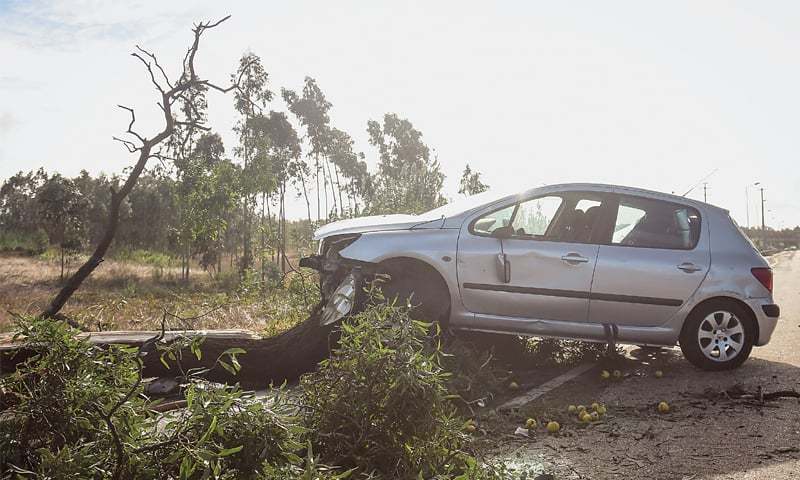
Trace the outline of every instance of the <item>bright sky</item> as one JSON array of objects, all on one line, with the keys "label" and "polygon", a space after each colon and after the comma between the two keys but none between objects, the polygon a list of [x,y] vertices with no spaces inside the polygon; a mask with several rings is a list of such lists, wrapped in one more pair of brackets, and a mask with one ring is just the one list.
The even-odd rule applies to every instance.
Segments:
[{"label": "bright sky", "polygon": [[[141,66],[128,54],[137,43],[155,52],[173,75],[190,40],[191,22],[233,14],[230,20],[206,36],[197,61],[199,73],[226,82],[242,53],[249,49],[261,56],[276,91],[283,87],[300,90],[304,76],[314,76],[333,105],[332,124],[350,133],[373,166],[377,154],[367,142],[366,122],[392,111],[411,120],[437,154],[447,176],[447,195],[455,197],[460,173],[468,162],[490,185],[512,190],[559,182],[585,181],[622,184],[681,194],[716,169],[708,181],[708,201],[729,209],[741,225],[747,224],[745,186],[758,181],[766,188],[767,224],[778,227],[800,225],[800,169],[796,155],[800,148],[800,2],[709,1],[435,2],[318,1],[186,2],[14,1],[0,0],[0,178],[42,166],[74,176],[79,170],[119,172],[134,160],[110,137],[125,130],[128,116],[114,106],[118,103],[136,107],[140,130],[152,132],[160,128],[155,96]],[[210,99],[211,126],[224,135],[228,152],[233,152],[233,98],[214,94]],[[760,223],[756,190],[750,189],[750,223]],[[297,202],[288,213],[301,217],[305,209]],[[702,184],[689,195],[702,199]],[[275,102],[273,109],[284,110],[283,102]]]}]

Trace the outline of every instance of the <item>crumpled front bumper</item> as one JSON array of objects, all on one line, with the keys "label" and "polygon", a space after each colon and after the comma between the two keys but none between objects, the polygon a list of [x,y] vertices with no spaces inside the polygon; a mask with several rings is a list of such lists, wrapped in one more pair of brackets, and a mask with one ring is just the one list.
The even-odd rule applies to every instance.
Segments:
[{"label": "crumpled front bumper", "polygon": [[321,325],[330,325],[339,321],[356,310],[363,300],[363,290],[362,285],[365,275],[369,275],[375,272],[375,266],[369,263],[349,260],[343,258],[337,253],[324,256],[318,255],[302,258],[299,263],[300,267],[311,268],[320,272],[320,288],[324,305],[320,321]]}]

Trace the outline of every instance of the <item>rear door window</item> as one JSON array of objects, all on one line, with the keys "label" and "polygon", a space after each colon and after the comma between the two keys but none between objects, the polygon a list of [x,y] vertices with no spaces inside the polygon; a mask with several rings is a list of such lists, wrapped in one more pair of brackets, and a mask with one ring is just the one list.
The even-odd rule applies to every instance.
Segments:
[{"label": "rear door window", "polygon": [[670,202],[636,197],[620,197],[611,243],[617,245],[637,247],[692,250],[698,243],[700,231],[700,216],[698,211],[691,207]]}]

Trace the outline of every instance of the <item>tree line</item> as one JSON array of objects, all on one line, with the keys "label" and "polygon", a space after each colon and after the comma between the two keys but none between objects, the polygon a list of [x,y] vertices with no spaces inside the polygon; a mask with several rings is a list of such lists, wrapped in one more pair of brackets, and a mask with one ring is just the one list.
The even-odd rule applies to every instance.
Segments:
[{"label": "tree line", "polygon": [[[219,132],[205,126],[208,106],[206,85],[193,86],[177,102],[185,121],[177,123],[158,162],[148,168],[122,204],[115,248],[143,249],[169,253],[181,259],[183,278],[188,278],[193,259],[212,274],[221,272],[224,261],[244,272],[276,268],[285,273],[289,267],[287,251],[311,249],[311,234],[317,226],[338,219],[370,214],[422,212],[444,204],[442,167],[411,122],[391,112],[380,121],[367,121],[368,142],[377,152],[375,172],[367,168],[366,155],[357,149],[351,135],[333,125],[329,115],[332,105],[314,78],[306,77],[301,90],[279,89],[286,110],[277,109],[277,96],[259,56],[246,52],[232,76],[239,84],[232,97],[238,116],[235,126],[236,144],[226,147]],[[0,236],[22,236],[60,247],[61,252],[79,251],[98,242],[106,226],[113,193],[123,179],[116,175],[92,175],[85,171],[72,178],[40,170],[15,174],[0,186]],[[487,188],[467,165],[458,192],[471,195]],[[303,220],[291,222],[286,219],[286,201],[295,198],[301,199],[306,214]]]}]

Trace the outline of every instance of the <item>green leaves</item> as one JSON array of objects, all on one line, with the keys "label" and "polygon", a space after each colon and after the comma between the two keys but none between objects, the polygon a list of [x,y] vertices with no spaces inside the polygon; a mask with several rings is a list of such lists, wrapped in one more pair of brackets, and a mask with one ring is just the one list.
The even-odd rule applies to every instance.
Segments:
[{"label": "green leaves", "polygon": [[456,419],[445,384],[448,374],[439,364],[438,345],[427,336],[432,325],[410,319],[407,308],[389,304],[377,304],[341,325],[342,333],[338,347],[327,362],[322,363],[317,372],[307,375],[301,380],[304,402],[309,408],[306,418],[314,445],[323,458],[346,467],[358,468],[360,472],[376,472],[388,478],[433,478],[449,478],[445,472],[459,472],[467,455],[462,450],[467,440],[461,431],[463,422]]}]

